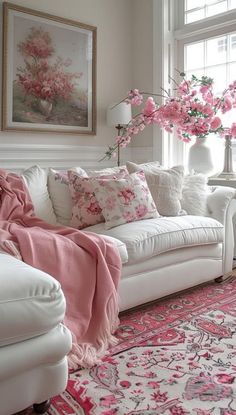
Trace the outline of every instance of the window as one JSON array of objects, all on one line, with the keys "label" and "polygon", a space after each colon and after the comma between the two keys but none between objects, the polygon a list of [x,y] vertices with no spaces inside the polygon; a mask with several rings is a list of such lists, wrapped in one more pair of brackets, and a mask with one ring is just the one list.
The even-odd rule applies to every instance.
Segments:
[{"label": "window", "polygon": [[197,0],[199,1],[193,0],[185,0],[184,20],[186,24],[198,21],[213,16],[223,13],[236,8],[236,0]]},{"label": "window", "polygon": [[[179,9],[183,16],[179,15],[178,21],[184,23],[179,23],[174,35],[176,48],[175,49],[175,67],[185,72],[188,78],[193,74],[200,77],[203,75],[211,76],[215,82],[215,92],[220,94],[230,82],[236,79],[236,0],[197,0],[179,0],[175,5],[182,3],[182,8]],[[223,126],[229,126],[234,120],[236,123],[236,110],[225,114],[223,120]],[[236,162],[236,144],[234,144],[234,158]],[[185,147],[185,154],[184,159],[186,162],[187,151]]]}]

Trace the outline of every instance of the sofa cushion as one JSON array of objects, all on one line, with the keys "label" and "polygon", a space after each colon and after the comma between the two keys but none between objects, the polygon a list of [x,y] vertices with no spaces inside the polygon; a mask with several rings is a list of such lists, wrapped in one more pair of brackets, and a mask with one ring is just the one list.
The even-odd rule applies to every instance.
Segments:
[{"label": "sofa cushion", "polygon": [[111,243],[117,247],[120,255],[120,257],[122,264],[127,263],[128,261],[128,254],[127,249],[125,243],[119,240],[118,239],[108,235],[101,235],[105,240]]},{"label": "sofa cushion", "polygon": [[168,217],[162,217],[135,222],[121,225],[106,231],[104,224],[99,224],[86,229],[101,234],[109,235],[114,237],[125,243],[128,254],[128,263],[140,262],[146,259],[170,250],[184,247],[201,245],[206,244],[221,243],[223,240],[223,233],[224,229],[223,225],[214,219],[207,217],[194,216],[186,215],[188,216]]},{"label": "sofa cushion", "polygon": [[59,283],[52,277],[45,273],[26,264],[7,254],[0,253],[0,317],[0,346],[16,343],[45,333],[53,328],[63,320],[65,311],[65,299]]},{"label": "sofa cushion", "polygon": [[43,169],[36,165],[29,168],[23,172],[22,177],[28,189],[32,202],[34,206],[35,215],[49,223],[53,225],[57,225],[57,219],[53,209],[52,203],[48,192],[47,181],[47,171]]}]

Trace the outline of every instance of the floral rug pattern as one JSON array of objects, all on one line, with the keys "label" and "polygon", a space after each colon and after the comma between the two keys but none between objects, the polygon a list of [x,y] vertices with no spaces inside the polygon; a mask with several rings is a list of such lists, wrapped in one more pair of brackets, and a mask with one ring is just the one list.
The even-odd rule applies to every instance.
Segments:
[{"label": "floral rug pattern", "polygon": [[[142,308],[122,315],[117,335],[119,342],[109,353],[100,364],[90,369],[83,369],[71,373],[66,392],[52,399],[52,404],[47,414],[52,415],[147,415],[236,415],[236,278],[231,278],[221,284],[211,283]],[[33,413],[29,410],[24,414]]]}]

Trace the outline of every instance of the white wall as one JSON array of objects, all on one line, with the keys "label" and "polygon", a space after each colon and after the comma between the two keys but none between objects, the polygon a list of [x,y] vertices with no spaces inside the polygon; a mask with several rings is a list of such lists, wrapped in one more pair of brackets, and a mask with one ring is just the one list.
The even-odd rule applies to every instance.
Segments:
[{"label": "white wall", "polygon": [[[97,136],[77,136],[46,133],[41,134],[37,133],[9,132],[0,131],[0,165],[5,168],[9,165],[19,167],[27,166],[38,161],[42,166],[50,164],[60,166],[65,164],[63,160],[75,164],[77,160],[82,164],[93,165],[103,152],[105,147],[113,141],[114,130],[106,126],[105,114],[107,106],[118,99],[123,97],[132,86],[133,80],[133,26],[134,21],[132,0],[22,0],[14,0],[15,4],[97,26]],[[2,0],[0,1],[1,21],[2,19]],[[136,79],[142,75],[138,72]],[[149,57],[151,51],[146,52]],[[150,18],[150,9],[147,17]]]},{"label": "white wall", "polygon": [[[155,92],[153,89],[153,0],[133,0],[133,38],[132,36],[133,44],[133,87],[145,92]],[[142,146],[140,147],[152,146],[153,132],[153,128],[150,125],[133,139],[132,146]]]}]

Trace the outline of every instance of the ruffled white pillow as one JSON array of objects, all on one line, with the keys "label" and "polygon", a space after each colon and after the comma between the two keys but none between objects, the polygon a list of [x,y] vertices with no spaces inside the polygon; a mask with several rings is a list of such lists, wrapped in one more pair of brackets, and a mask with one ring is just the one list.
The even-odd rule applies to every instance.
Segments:
[{"label": "ruffled white pillow", "polygon": [[[157,209],[160,214],[164,216],[176,216],[181,215],[186,212],[183,212],[181,207],[180,200],[182,197],[182,188],[184,172],[184,166],[175,166],[170,169],[166,170],[162,169],[154,163],[148,163],[147,166],[143,165],[142,170],[144,171],[148,186],[152,195],[154,201]],[[135,163],[128,162],[127,166],[130,173],[136,169],[137,172],[140,168],[140,165],[136,165]]]},{"label": "ruffled white pillow", "polygon": [[181,204],[182,207],[189,215],[207,216],[209,212],[207,206],[207,198],[210,191],[209,187],[207,185],[208,178],[204,175],[199,173],[200,174],[189,175],[185,176],[183,184]]},{"label": "ruffled white pillow", "polygon": [[[72,201],[70,192],[69,187],[69,181],[68,177],[67,170],[55,170],[50,167],[48,175],[48,187],[50,196],[57,219],[58,222],[66,226],[70,225],[72,214]],[[75,167],[70,170],[77,172],[81,177],[87,177],[86,171],[79,167]]]},{"label": "ruffled white pillow", "polygon": [[22,177],[28,189],[34,208],[35,215],[40,218],[53,225],[57,225],[57,219],[53,209],[52,203],[49,194],[47,184],[47,170],[43,169],[39,166],[35,165],[23,171]]}]

